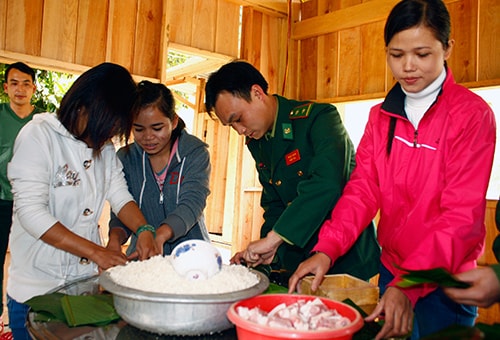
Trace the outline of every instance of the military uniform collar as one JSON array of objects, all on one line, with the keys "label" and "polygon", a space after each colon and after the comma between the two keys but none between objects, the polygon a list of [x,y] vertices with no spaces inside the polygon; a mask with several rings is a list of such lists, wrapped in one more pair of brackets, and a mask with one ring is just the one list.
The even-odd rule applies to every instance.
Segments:
[{"label": "military uniform collar", "polygon": [[272,129],[265,134],[264,137],[267,139],[265,140],[269,140],[275,136],[276,126],[278,118],[279,108],[279,101],[278,99],[274,94],[273,97],[276,101],[276,108],[273,125]]}]

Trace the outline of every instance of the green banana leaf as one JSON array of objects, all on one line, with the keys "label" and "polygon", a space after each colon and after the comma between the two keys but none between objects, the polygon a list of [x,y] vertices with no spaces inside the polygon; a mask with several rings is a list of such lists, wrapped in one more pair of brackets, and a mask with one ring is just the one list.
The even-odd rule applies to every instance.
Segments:
[{"label": "green banana leaf", "polygon": [[438,268],[427,270],[410,270],[399,267],[398,268],[407,272],[406,274],[401,275],[401,281],[397,283],[397,287],[405,288],[427,283],[431,283],[436,284],[442,287],[469,288],[470,284],[466,282],[458,280],[446,270],[443,268]]},{"label": "green banana leaf", "polygon": [[96,295],[85,295],[77,296],[58,293],[45,294],[47,295],[37,296],[32,298],[26,302],[36,314],[36,321],[61,321],[72,327],[85,325],[102,326],[110,323],[121,318],[116,312],[113,305],[112,295],[108,294]]},{"label": "green banana leaf", "polygon": [[117,320],[121,318],[115,311],[111,295],[85,295],[77,296],[67,295],[61,298],[61,303],[66,319],[67,324],[71,327],[85,325],[89,325],[102,326]]},{"label": "green banana leaf", "polygon": [[[384,321],[379,321],[377,322],[373,321],[371,322],[365,322],[362,328],[357,332],[353,336],[353,340],[359,340],[374,339],[377,333],[381,330]],[[353,301],[348,298],[342,301],[342,302],[347,304],[356,309],[361,315],[363,319],[369,315]]]},{"label": "green banana leaf", "polygon": [[283,294],[288,292],[288,288],[271,282],[268,287],[263,293],[264,294]]},{"label": "green banana leaf", "polygon": [[34,297],[25,302],[25,304],[29,305],[33,311],[37,312],[37,321],[61,321],[65,322],[66,319],[60,301],[65,294],[59,293],[51,293],[53,294],[48,294]]}]

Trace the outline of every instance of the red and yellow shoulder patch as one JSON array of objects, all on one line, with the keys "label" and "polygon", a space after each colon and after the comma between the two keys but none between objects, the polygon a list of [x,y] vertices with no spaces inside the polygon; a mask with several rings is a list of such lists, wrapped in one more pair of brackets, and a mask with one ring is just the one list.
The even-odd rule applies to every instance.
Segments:
[{"label": "red and yellow shoulder patch", "polygon": [[313,103],[308,103],[310,104],[306,104],[295,107],[290,113],[289,116],[290,119],[301,119],[306,118],[308,117],[313,105]]}]

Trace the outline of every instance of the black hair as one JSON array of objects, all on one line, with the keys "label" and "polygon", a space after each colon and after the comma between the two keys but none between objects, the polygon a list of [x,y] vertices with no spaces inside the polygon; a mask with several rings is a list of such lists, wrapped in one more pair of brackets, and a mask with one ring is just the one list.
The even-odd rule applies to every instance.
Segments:
[{"label": "black hair", "polygon": [[164,116],[172,120],[177,116],[178,118],[178,123],[176,127],[172,132],[171,140],[173,142],[180,136],[181,132],[185,127],[184,121],[179,117],[177,115],[175,111],[175,101],[172,93],[168,87],[161,83],[154,83],[146,80],[140,82],[138,88],[138,95],[135,106],[135,119],[140,110],[149,107],[155,107],[164,114]]},{"label": "black hair", "polygon": [[[88,70],[79,76],[64,96],[57,111],[57,115],[63,126],[78,139],[90,141],[90,146],[98,156],[103,145],[112,137],[118,136],[122,140],[128,141],[130,136],[133,118],[133,106],[137,92],[137,86],[128,70],[119,65],[111,63],[103,63]],[[85,123],[85,128],[81,131],[81,123]]]},{"label": "black hair", "polygon": [[403,0],[394,6],[387,19],[384,30],[384,39],[386,47],[395,34],[410,28],[421,25],[429,28],[433,33],[436,39],[440,41],[445,49],[449,44],[451,26],[451,22],[449,13],[443,1],[441,0]]},{"label": "black hair", "polygon": [[9,74],[12,69],[16,69],[31,76],[33,84],[34,82],[35,84],[36,77],[35,72],[31,67],[26,64],[22,62],[17,62],[12,64],[11,64],[6,68],[5,73],[5,77],[4,81],[7,83]]},{"label": "black hair", "polygon": [[250,90],[253,85],[259,85],[266,94],[268,90],[268,83],[260,72],[252,65],[246,61],[236,60],[224,65],[217,71],[210,75],[206,84],[205,91],[205,102],[206,110],[210,115],[213,110],[218,96],[223,91],[228,92],[235,96],[243,99],[249,103],[251,100]]},{"label": "black hair", "polygon": [[[444,49],[448,49],[449,45],[451,26],[451,22],[449,13],[443,1],[441,0],[403,0],[395,5],[391,11],[387,19],[384,30],[384,39],[386,48],[396,33],[421,25],[428,28],[432,31],[435,38],[442,43]],[[388,140],[386,150],[388,156],[391,151],[397,120],[392,116],[389,123]]]}]

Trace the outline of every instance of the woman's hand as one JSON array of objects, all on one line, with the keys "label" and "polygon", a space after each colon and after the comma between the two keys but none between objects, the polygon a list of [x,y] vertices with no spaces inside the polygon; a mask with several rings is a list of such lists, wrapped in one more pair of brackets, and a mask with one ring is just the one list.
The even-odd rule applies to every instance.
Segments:
[{"label": "woman's hand", "polygon": [[101,248],[96,250],[93,255],[90,259],[97,264],[100,270],[105,270],[118,265],[125,265],[128,260],[126,256],[121,251],[121,247],[119,251],[115,250],[112,250],[109,248]]},{"label": "woman's hand", "polygon": [[323,279],[325,275],[331,266],[331,260],[325,253],[318,252],[308,259],[304,261],[299,265],[297,269],[289,279],[289,293],[293,293],[297,288],[299,281],[305,276],[311,274],[315,275],[311,285],[311,289],[313,292],[317,290]]},{"label": "woman's hand", "polygon": [[410,301],[404,293],[399,289],[395,287],[388,287],[372,314],[365,318],[365,321],[369,322],[373,321],[377,318],[384,318],[384,324],[382,328],[375,338],[377,340],[385,338],[406,336],[411,333],[413,325],[413,309]]},{"label": "woman's hand", "polygon": [[171,239],[174,235],[172,228],[168,225],[166,224],[162,224],[156,231],[156,236],[155,241],[159,250],[163,256],[163,247],[166,242]]},{"label": "woman's hand", "polygon": [[154,256],[161,254],[161,252],[158,248],[158,246],[155,240],[153,233],[149,231],[141,232],[137,238],[136,251],[132,253],[128,258],[131,259],[137,258],[142,261],[142,260],[146,260]]}]

